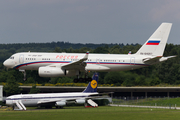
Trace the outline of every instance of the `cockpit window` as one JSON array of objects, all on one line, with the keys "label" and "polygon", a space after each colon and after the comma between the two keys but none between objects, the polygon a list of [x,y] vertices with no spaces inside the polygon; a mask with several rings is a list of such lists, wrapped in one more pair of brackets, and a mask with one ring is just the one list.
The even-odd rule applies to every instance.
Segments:
[{"label": "cockpit window", "polygon": [[14,56],[12,56],[8,59],[14,59]]}]

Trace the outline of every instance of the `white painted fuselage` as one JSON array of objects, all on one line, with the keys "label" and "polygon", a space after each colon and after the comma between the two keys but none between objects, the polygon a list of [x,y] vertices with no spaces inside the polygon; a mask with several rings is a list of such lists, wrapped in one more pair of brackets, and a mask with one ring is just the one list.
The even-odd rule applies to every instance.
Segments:
[{"label": "white painted fuselage", "polygon": [[70,101],[76,102],[78,100],[84,100],[90,96],[88,95],[94,95],[98,94],[97,92],[93,93],[86,93],[78,92],[74,93],[54,93],[38,94],[25,94],[13,95],[6,98],[6,105],[11,106],[15,105],[16,103],[14,102],[19,101],[21,101],[26,107],[31,106],[36,106],[44,104],[53,103],[55,106],[55,103],[59,101],[60,102],[66,104],[67,104],[69,100]]},{"label": "white painted fuselage", "polygon": [[[47,66],[53,66],[60,67],[69,63],[77,61],[83,58],[85,54],[73,53],[45,53],[27,52],[23,52],[21,53],[17,53],[13,55],[7,60],[4,63],[4,65],[10,68],[20,69],[25,70],[37,70],[40,68],[38,67]],[[131,54],[127,55],[113,54],[89,54],[89,56],[87,60],[85,61],[87,65],[86,64],[85,70],[90,71],[114,71],[127,70],[136,69],[141,67],[148,66],[148,64],[144,64],[142,60],[144,59],[142,58],[146,58],[149,56],[135,55]],[[74,68],[75,70],[80,68]]]}]

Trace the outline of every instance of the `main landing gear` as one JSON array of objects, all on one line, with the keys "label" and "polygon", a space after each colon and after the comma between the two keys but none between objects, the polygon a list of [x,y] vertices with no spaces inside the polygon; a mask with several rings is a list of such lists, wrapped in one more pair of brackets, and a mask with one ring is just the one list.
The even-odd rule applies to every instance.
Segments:
[{"label": "main landing gear", "polygon": [[18,70],[24,74],[24,82],[26,79],[26,71],[24,70]]},{"label": "main landing gear", "polygon": [[93,79],[91,78],[75,78],[74,81],[74,83],[83,82],[89,82]]},{"label": "main landing gear", "polygon": [[85,83],[83,82],[88,82],[92,81],[92,78],[88,77],[86,76],[88,76],[88,72],[86,70],[85,75],[85,77],[83,78],[79,78],[79,75],[76,76],[78,77],[74,79],[74,83],[82,82]]}]

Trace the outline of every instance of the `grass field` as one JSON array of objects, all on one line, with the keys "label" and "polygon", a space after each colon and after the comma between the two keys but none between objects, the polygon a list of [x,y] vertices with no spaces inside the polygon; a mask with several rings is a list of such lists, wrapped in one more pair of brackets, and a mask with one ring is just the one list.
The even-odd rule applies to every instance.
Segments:
[{"label": "grass field", "polygon": [[36,110],[29,109],[26,111],[0,111],[0,120],[19,120],[23,119],[28,120],[119,120],[117,119],[126,120],[169,120],[180,119],[180,110],[160,109],[140,108],[132,108],[116,107],[112,107],[108,106],[95,108],[85,108],[81,106],[75,107],[66,107],[63,109],[34,109]]},{"label": "grass field", "polygon": [[169,98],[165,97],[167,98],[151,98],[143,99],[135,100],[131,100],[125,101],[121,99],[113,99],[113,103],[115,104],[128,105],[137,105],[150,106],[154,106],[156,104],[158,106],[173,106],[177,105],[175,106],[180,107],[180,97],[176,98]]}]

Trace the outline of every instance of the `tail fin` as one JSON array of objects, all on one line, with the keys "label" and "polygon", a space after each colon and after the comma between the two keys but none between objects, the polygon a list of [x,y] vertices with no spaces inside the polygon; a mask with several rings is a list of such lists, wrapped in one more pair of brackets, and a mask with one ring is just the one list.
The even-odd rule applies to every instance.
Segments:
[{"label": "tail fin", "polygon": [[148,55],[159,56],[163,56],[164,51],[167,41],[169,34],[171,29],[172,23],[162,23],[157,29],[145,43],[137,52],[136,55]]},{"label": "tail fin", "polygon": [[98,80],[99,74],[98,73],[94,73],[93,78],[92,76],[92,81],[90,82],[89,83],[87,87],[83,92],[84,93],[90,93],[97,92]]}]

